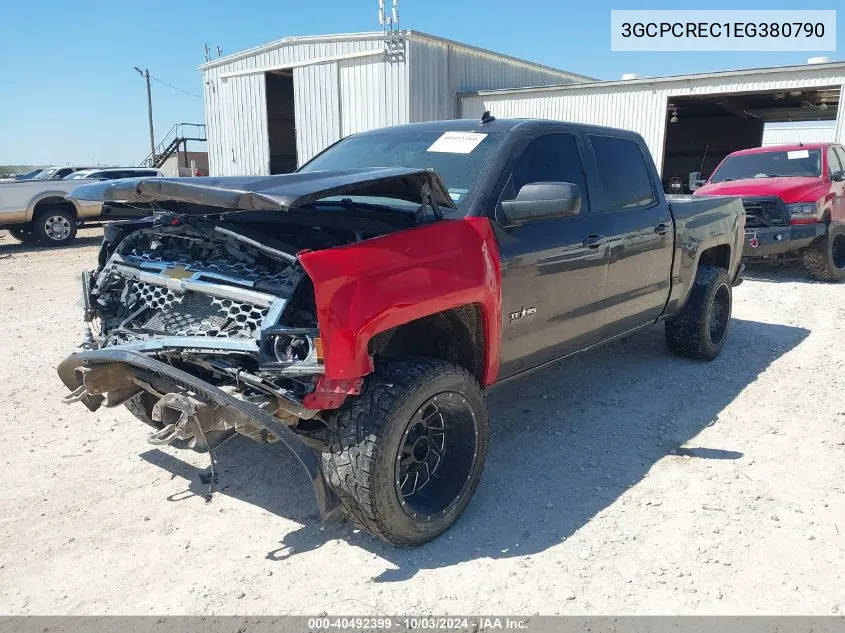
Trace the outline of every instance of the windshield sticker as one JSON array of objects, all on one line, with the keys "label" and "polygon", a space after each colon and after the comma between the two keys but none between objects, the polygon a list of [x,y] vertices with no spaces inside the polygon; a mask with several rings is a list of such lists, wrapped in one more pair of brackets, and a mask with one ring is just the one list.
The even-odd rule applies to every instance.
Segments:
[{"label": "windshield sticker", "polygon": [[429,152],[452,153],[461,154],[470,154],[488,135],[484,133],[460,132],[445,132],[426,150]]},{"label": "windshield sticker", "polygon": [[794,151],[788,151],[787,156],[789,160],[807,158],[809,158],[809,154],[808,150],[798,150]]},{"label": "windshield sticker", "polygon": [[448,191],[451,199],[455,202],[459,202],[468,191],[467,189],[449,189]]}]

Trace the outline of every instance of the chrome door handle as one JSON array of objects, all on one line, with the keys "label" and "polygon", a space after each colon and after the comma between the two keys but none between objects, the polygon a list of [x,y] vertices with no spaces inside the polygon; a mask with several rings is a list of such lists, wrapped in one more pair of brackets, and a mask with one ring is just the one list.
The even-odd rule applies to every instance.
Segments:
[{"label": "chrome door handle", "polygon": [[665,223],[660,223],[654,228],[654,232],[660,235],[665,235],[668,231],[670,226]]}]

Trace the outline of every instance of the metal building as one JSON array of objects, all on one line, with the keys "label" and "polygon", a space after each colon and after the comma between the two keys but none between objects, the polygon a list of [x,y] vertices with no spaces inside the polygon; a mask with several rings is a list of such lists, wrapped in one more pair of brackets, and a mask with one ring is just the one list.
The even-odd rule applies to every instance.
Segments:
[{"label": "metal building", "polygon": [[289,172],[333,142],[349,134],[387,125],[457,117],[459,92],[569,83],[593,79],[415,31],[380,32],[289,38],[208,62],[200,67],[203,75],[210,175],[267,174]]},{"label": "metal building", "polygon": [[826,62],[796,66],[755,69],[641,79],[572,83],[565,85],[502,90],[483,90],[459,96],[459,116],[472,119],[488,109],[496,117],[537,117],[617,127],[636,131],[645,138],[665,182],[678,178],[686,183],[690,172],[702,171],[706,176],[729,152],[762,145],[765,123],[800,121],[836,121],[834,139],[845,143],[845,115],[839,106],[845,96],[845,62]]}]

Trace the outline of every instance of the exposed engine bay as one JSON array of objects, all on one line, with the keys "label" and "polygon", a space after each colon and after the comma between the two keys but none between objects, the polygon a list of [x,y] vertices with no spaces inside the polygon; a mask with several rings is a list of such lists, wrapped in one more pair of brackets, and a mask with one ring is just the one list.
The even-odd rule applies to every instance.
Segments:
[{"label": "exposed engine bay", "polygon": [[[324,370],[312,285],[294,253],[306,248],[324,248],[361,239],[353,232],[272,224],[238,223],[166,215],[159,219],[111,226],[107,230],[99,269],[83,276],[83,298],[87,327],[82,347],[87,350],[115,350],[135,352],[184,371],[241,400],[252,403],[290,427],[302,425],[305,436],[322,425],[315,411],[303,409],[300,404]],[[279,440],[264,427],[226,416],[226,410],[205,407],[200,393],[180,393],[164,380],[141,380],[135,373],[127,378],[135,387],[124,403],[138,417],[156,429],[148,440],[157,444],[175,444],[201,450],[212,448],[236,432],[266,443]],[[109,390],[106,406],[119,404],[121,390]],[[87,377],[84,384],[97,382]]]}]

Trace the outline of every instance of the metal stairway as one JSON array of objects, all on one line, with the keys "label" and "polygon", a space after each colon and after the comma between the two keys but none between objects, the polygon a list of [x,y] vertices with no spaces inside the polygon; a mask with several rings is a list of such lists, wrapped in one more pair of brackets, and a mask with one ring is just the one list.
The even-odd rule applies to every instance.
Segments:
[{"label": "metal stairway", "polygon": [[181,148],[187,155],[187,141],[206,142],[206,128],[205,124],[183,123],[176,123],[168,132],[163,139],[155,148],[154,152],[143,159],[139,166],[159,168],[175,153]]}]

